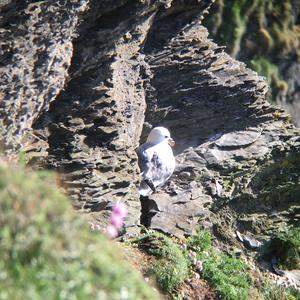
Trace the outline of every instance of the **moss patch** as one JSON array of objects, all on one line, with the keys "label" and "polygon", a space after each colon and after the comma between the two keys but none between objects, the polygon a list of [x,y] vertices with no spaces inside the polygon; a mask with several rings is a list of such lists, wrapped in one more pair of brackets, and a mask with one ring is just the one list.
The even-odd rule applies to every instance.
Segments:
[{"label": "moss patch", "polygon": [[293,13],[292,0],[275,1],[261,0],[250,1],[244,0],[234,0],[230,1],[218,0],[214,4],[211,15],[207,19],[205,23],[219,42],[228,46],[228,51],[231,55],[236,56],[240,49],[240,47],[243,43],[249,50],[253,50],[252,47],[256,46],[256,53],[263,53],[286,54],[291,52],[297,50],[299,46],[300,28]]},{"label": "moss patch", "polygon": [[174,289],[188,277],[189,273],[189,261],[185,256],[176,243],[166,236],[157,232],[151,232],[153,233],[146,234],[140,238],[135,240],[134,243],[137,243],[139,247],[148,253],[148,254],[156,256],[158,259],[156,263],[150,268],[154,274],[159,285],[163,292],[171,294]]},{"label": "moss patch", "polygon": [[0,266],[0,299],[121,299],[125,294],[127,299],[158,299],[156,293],[145,284],[142,278],[123,263],[112,243],[99,233],[91,233],[86,223],[82,221],[78,215],[74,214],[69,202],[63,194],[56,188],[54,175],[47,172],[27,172],[22,168],[11,170],[4,166],[0,166],[0,253],[1,257]]},{"label": "moss patch", "polygon": [[274,163],[266,167],[256,174],[252,181],[252,186],[255,191],[259,194],[258,198],[263,201],[272,203],[282,207],[290,205],[292,203],[299,203],[300,183],[300,179],[299,175],[300,169],[300,156],[297,152],[296,154],[283,158],[280,162]]}]

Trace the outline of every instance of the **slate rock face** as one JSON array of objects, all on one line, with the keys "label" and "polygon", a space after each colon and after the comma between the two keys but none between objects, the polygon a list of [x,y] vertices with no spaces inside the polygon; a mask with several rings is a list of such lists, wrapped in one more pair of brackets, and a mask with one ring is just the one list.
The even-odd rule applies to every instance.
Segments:
[{"label": "slate rock face", "polygon": [[[207,30],[200,24],[212,1],[208,0],[132,1],[121,0],[115,1],[68,1],[48,2],[24,1],[21,6],[16,0],[0,6],[1,34],[1,138],[9,155],[22,149],[31,165],[52,168],[60,172],[64,185],[75,206],[105,227],[112,201],[124,201],[128,206],[127,228],[139,225],[141,205],[137,190],[139,175],[135,150],[153,126],[161,125],[169,128],[176,142],[177,169],[167,187],[148,198],[149,215],[145,216],[150,227],[177,235],[190,234],[197,225],[229,228],[229,233],[236,228],[255,231],[258,225],[246,220],[253,216],[265,225],[265,234],[277,228],[274,223],[266,224],[271,204],[265,203],[266,209],[260,203],[259,197],[270,195],[272,189],[265,183],[261,185],[257,182],[263,172],[280,171],[281,164],[287,163],[286,177],[277,179],[282,181],[286,189],[299,189],[299,178],[295,175],[292,186],[287,178],[296,171],[290,164],[299,148],[298,131],[293,127],[284,111],[268,104],[265,99],[267,87],[263,79],[223,52],[223,48],[209,40]],[[279,215],[280,224],[293,218],[297,221],[298,207],[293,199],[285,208],[285,212],[293,207],[291,215]],[[251,208],[255,201],[257,209]]]},{"label": "slate rock face", "polygon": [[80,16],[86,9],[86,1],[69,1],[68,9],[58,1],[52,3],[29,1],[7,1],[0,4],[1,16],[0,46],[1,64],[0,70],[1,82],[1,133],[3,142],[12,149],[19,149],[22,138],[27,130],[30,129],[41,113],[49,108],[49,104],[54,100],[63,88],[65,84],[73,52],[73,41]]}]

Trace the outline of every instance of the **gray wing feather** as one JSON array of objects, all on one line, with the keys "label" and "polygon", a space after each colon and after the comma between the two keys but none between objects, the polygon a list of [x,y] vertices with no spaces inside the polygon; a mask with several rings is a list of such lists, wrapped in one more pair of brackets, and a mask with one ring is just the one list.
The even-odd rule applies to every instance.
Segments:
[{"label": "gray wing feather", "polygon": [[[139,190],[140,195],[144,196],[148,196],[153,193],[153,189],[149,183],[150,182],[154,188],[163,186],[170,177],[174,171],[175,163],[168,163],[165,161],[166,157],[165,154],[161,156],[161,153],[156,151],[155,145],[149,143],[145,143],[140,146],[137,150],[138,159],[138,163],[141,173],[141,180]],[[170,153],[172,156],[172,151]]]},{"label": "gray wing feather", "polygon": [[151,173],[153,182],[154,181],[158,181],[156,180],[163,181],[167,180],[170,175],[167,168],[164,165],[162,161],[156,153],[155,152],[151,159],[151,167],[152,172]]},{"label": "gray wing feather", "polygon": [[151,157],[147,152],[146,150],[153,145],[148,143],[144,143],[146,144],[141,145],[137,150],[139,168],[140,168],[142,175],[142,179],[151,179],[154,183],[155,181],[160,182],[162,183],[158,185],[164,184],[163,183],[173,174],[173,169],[166,166],[156,152],[152,153]]},{"label": "gray wing feather", "polygon": [[150,163],[151,161],[151,157],[148,156],[146,151],[145,150],[152,145],[148,143],[144,143],[146,144],[142,144],[137,150],[138,160],[138,164],[140,169],[143,174],[148,172],[151,167]]}]

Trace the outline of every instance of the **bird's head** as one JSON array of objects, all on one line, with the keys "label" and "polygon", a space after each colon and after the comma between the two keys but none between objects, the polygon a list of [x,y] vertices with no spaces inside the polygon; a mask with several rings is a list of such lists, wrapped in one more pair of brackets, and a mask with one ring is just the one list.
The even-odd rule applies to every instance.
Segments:
[{"label": "bird's head", "polygon": [[164,141],[170,145],[172,148],[175,144],[175,141],[171,138],[169,130],[163,127],[156,127],[152,129],[147,139],[147,143],[157,144]]}]

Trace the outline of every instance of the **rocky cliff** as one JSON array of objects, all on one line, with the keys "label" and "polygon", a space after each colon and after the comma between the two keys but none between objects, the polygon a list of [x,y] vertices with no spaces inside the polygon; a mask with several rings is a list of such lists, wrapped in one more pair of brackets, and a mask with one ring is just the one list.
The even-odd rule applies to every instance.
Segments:
[{"label": "rocky cliff", "polygon": [[74,206],[103,225],[106,221],[111,203],[117,200],[125,202],[129,208],[127,223],[128,232],[140,222],[141,203],[136,188],[139,178],[135,148],[142,142],[152,126],[161,125],[169,128],[176,142],[177,169],[169,185],[162,191],[151,196],[147,204],[146,220],[150,227],[177,235],[191,233],[197,225],[214,228],[216,234],[232,242],[234,238],[234,229],[264,236],[285,224],[299,224],[299,150],[300,144],[299,131],[293,127],[287,114],[281,109],[270,105],[266,100],[267,84],[261,77],[225,53],[223,49],[208,38],[208,31],[201,23],[211,4],[212,0],[146,0],[125,0],[107,1],[103,0],[30,1],[8,0],[0,4],[1,44],[1,139],[6,152],[12,156],[21,150],[25,152],[28,163],[34,166],[52,168],[60,172],[63,184],[72,199]]}]

